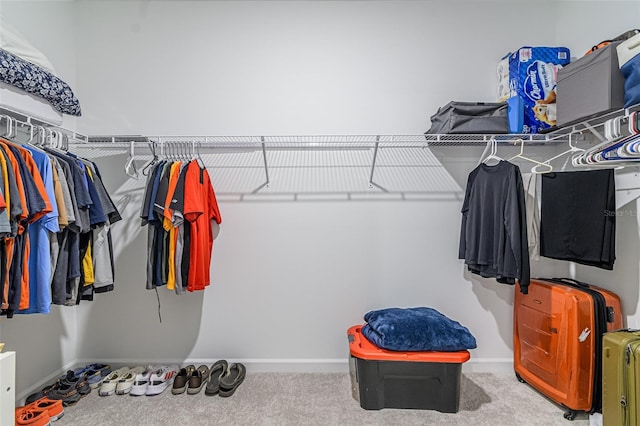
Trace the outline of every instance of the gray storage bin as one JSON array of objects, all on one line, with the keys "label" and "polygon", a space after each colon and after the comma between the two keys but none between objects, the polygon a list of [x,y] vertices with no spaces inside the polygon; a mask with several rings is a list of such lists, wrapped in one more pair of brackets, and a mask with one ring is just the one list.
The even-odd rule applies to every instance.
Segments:
[{"label": "gray storage bin", "polygon": [[619,69],[616,46],[621,42],[614,42],[567,65],[558,71],[556,92],[557,98],[557,126],[562,126],[590,118],[614,110],[624,108],[624,77]]},{"label": "gray storage bin", "polygon": [[496,133],[500,134],[509,132],[507,113],[507,102],[496,103],[451,101],[444,106],[439,108],[435,115],[431,115],[431,128],[424,134],[474,134],[481,133],[492,134]]}]

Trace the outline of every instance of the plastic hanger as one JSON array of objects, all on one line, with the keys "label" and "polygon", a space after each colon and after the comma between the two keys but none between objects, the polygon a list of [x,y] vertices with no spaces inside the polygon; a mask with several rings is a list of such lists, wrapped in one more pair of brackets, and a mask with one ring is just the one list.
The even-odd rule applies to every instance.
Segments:
[{"label": "plastic hanger", "polygon": [[198,142],[197,145],[196,156],[196,160],[201,168],[206,168],[203,160],[200,154],[201,142]]},{"label": "plastic hanger", "polygon": [[[548,159],[542,162],[546,164],[563,156],[567,154],[578,152],[584,152],[585,150],[577,147],[572,144],[572,136],[570,133],[568,142],[569,146],[569,149]],[[539,166],[534,166],[534,168],[538,167]],[[533,168],[532,171],[533,173]]]},{"label": "plastic hanger", "polygon": [[3,118],[7,121],[6,128],[6,132],[4,136],[7,139],[12,139],[15,135],[14,136],[15,128],[15,122],[13,118],[7,115],[2,115],[2,119]]},{"label": "plastic hanger", "polygon": [[[536,174],[547,173],[551,172],[554,167],[547,163],[538,161],[530,158],[523,155],[524,151],[524,139],[519,139],[515,141],[520,143],[520,152],[514,156],[508,159],[507,161],[511,161],[515,159],[521,159],[537,164],[531,168],[531,172]],[[544,170],[538,171],[536,167],[543,167],[548,170]]]},{"label": "plastic hanger", "polygon": [[604,128],[605,140],[601,143],[591,148],[572,158],[572,165],[576,167],[581,166],[598,164],[612,160],[607,160],[603,153],[605,151],[615,150],[624,143],[628,136],[624,135],[622,131],[621,121],[625,117],[617,117],[607,120],[604,124]]},{"label": "plastic hanger", "polygon": [[139,174],[135,164],[135,148],[134,143],[132,140],[130,143],[130,148],[129,157],[124,167],[125,174],[135,179],[139,179]]},{"label": "plastic hanger", "polygon": [[489,142],[491,150],[488,156],[481,162],[487,165],[489,161],[493,160],[497,160],[498,162],[502,161],[506,161],[505,160],[497,155],[497,142],[495,138],[491,138]]},{"label": "plastic hanger", "polygon": [[199,140],[198,142],[195,141],[191,142],[191,156],[188,161],[196,161],[200,168],[204,169],[205,168],[204,163],[200,155],[200,149],[201,143]]},{"label": "plastic hanger", "polygon": [[144,176],[148,176],[149,172],[151,169],[157,162],[159,158],[156,152],[156,143],[152,141],[150,142],[149,143],[149,148],[152,154],[152,159],[148,163],[144,165],[142,169],[142,173]]},{"label": "plastic hanger", "polygon": [[68,147],[66,143],[65,142],[65,136],[63,132],[59,130],[55,130],[54,132],[56,137],[56,141],[57,147],[59,150],[66,151]]}]

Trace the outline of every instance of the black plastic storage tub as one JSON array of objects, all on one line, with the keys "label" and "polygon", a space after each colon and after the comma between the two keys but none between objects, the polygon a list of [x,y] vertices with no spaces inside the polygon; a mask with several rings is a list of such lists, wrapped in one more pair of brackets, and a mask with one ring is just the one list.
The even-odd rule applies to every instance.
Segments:
[{"label": "black plastic storage tub", "polygon": [[374,345],[361,334],[362,325],[350,327],[348,333],[350,352],[350,371],[353,397],[360,402],[362,409],[375,410],[384,408],[429,409],[449,413],[459,412],[461,373],[461,365],[471,357],[468,351],[448,352],[398,352],[381,349]]}]

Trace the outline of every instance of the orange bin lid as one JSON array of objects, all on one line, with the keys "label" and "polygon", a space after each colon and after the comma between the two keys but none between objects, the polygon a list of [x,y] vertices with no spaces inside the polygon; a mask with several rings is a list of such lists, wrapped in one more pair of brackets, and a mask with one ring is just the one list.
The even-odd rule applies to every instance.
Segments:
[{"label": "orange bin lid", "polygon": [[350,350],[351,355],[361,359],[370,360],[404,361],[415,362],[452,363],[464,363],[470,359],[470,354],[467,350],[450,352],[428,351],[416,351],[406,352],[385,350],[377,347],[361,334],[362,325],[357,325],[349,328],[347,334],[349,338]]}]

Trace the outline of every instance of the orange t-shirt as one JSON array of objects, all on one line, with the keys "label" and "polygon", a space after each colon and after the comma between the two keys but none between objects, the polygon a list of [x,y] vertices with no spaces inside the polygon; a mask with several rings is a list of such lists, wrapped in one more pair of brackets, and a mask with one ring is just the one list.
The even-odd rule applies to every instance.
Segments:
[{"label": "orange t-shirt", "polygon": [[202,290],[210,284],[210,265],[213,243],[212,220],[219,224],[222,220],[213,188],[207,170],[200,167],[197,161],[191,161],[187,167],[184,188],[184,217],[191,223],[190,232],[190,264],[187,291]]},{"label": "orange t-shirt", "polygon": [[177,235],[176,228],[173,226],[172,221],[173,212],[170,208],[171,201],[173,197],[178,179],[180,169],[182,162],[175,162],[171,165],[170,172],[170,176],[167,194],[165,201],[165,207],[163,211],[163,226],[165,230],[169,231],[168,263],[167,286],[168,290],[175,290],[176,277],[175,273],[176,269],[175,264],[175,256],[177,241]]}]

